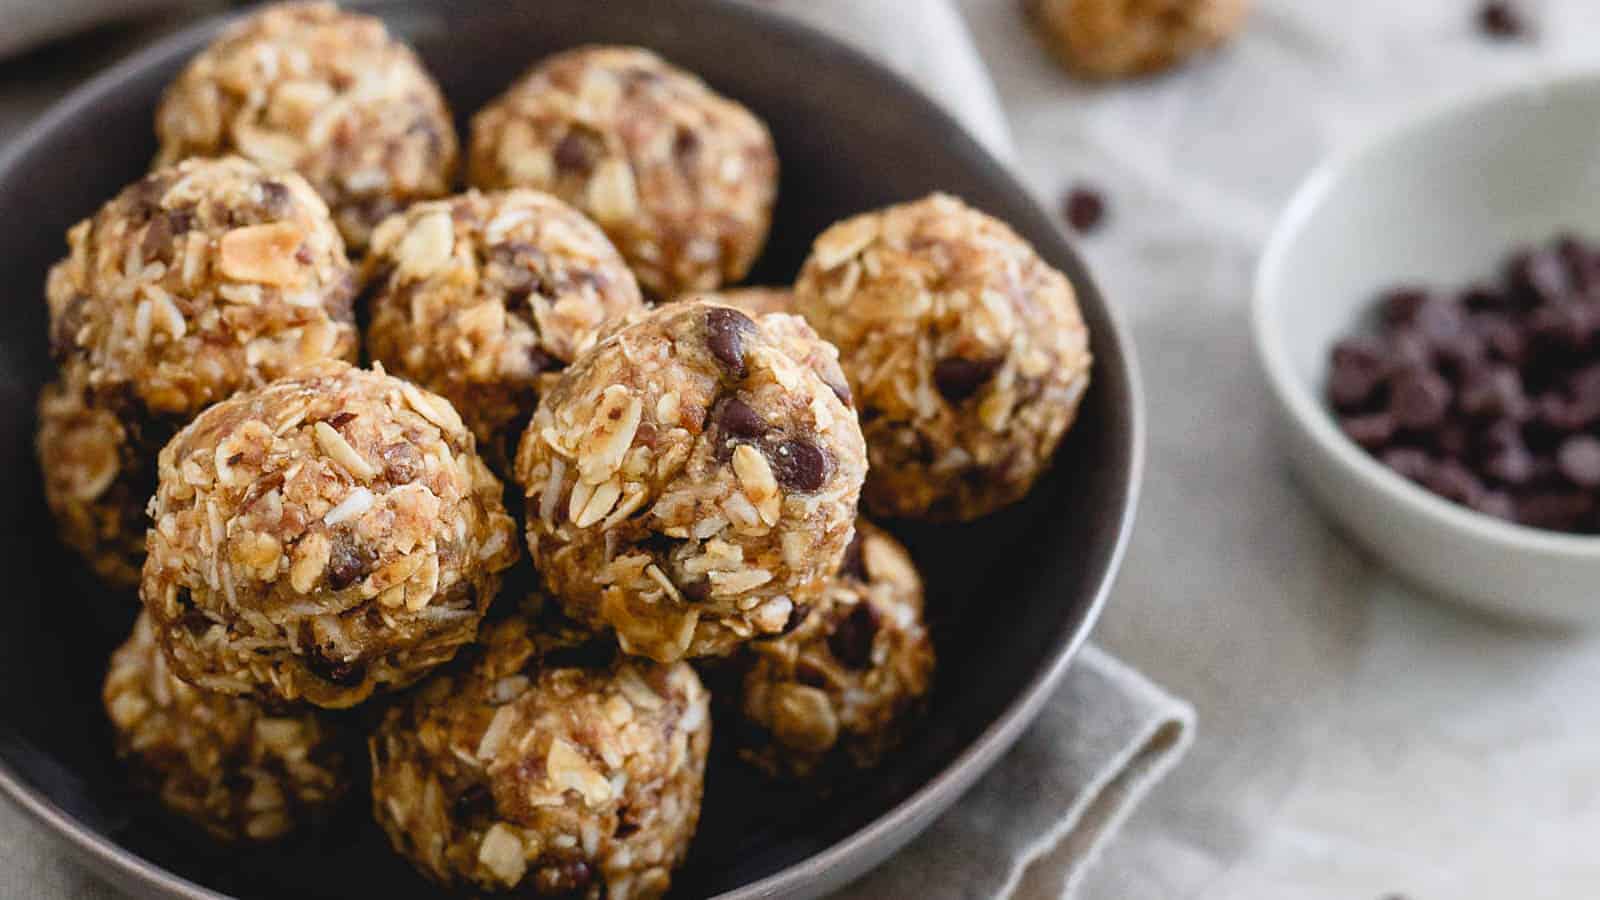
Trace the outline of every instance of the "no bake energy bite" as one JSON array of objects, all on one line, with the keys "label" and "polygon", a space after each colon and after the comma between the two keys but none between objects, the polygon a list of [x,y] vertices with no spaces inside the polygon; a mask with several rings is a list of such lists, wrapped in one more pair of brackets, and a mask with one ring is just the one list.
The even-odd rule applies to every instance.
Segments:
[{"label": "no bake energy bite", "polygon": [[385,217],[414,201],[448,194],[457,162],[458,143],[451,117],[439,88],[410,48],[392,38],[379,18],[338,9],[332,3],[285,3],[273,5],[231,27],[217,41],[193,59],[165,93],[155,115],[160,145],[157,166],[188,158],[240,154],[275,172],[298,171],[326,200],[343,235],[354,251],[364,248],[372,229]]},{"label": "no bake energy bite", "polygon": [[355,277],[324,204],[297,175],[272,176],[245,160],[193,160],[146,175],[68,232],[69,255],[52,268],[46,284],[52,353],[61,368],[61,378],[41,394],[37,446],[48,500],[65,542],[83,555],[100,575],[119,585],[135,584],[144,548],[144,507],[155,485],[155,454],[166,440],[204,406],[322,359],[354,359],[358,341],[351,308]]},{"label": "no bake energy bite", "polygon": [[473,438],[448,402],[396,377],[333,363],[214,405],[163,448],[141,593],[175,673],[206,689],[334,708],[357,704],[376,689],[408,686],[475,638],[479,621],[517,553],[515,527],[502,508],[501,486],[475,452]]},{"label": "no bake energy bite", "polygon": [[[754,320],[731,308],[699,301],[665,305],[606,338],[577,360],[541,402],[520,447],[515,471],[528,496],[527,538],[540,573],[569,616],[594,626],[614,629],[625,650],[667,662],[687,656],[724,655],[752,636],[779,633],[836,568],[851,537],[866,453],[854,409],[792,349],[805,323],[788,315]],[[776,317],[792,334],[767,326]]]},{"label": "no bake energy bite", "polygon": [[587,213],[610,235],[646,290],[660,300],[687,290],[708,290],[742,278],[766,242],[777,185],[777,159],[769,130],[744,107],[715,93],[701,80],[642,48],[591,46],[560,53],[540,63],[472,119],[469,154],[469,181],[481,188],[524,186],[550,191]]},{"label": "no bake energy bite", "polygon": [[443,395],[453,403],[478,438],[480,450],[500,471],[507,471],[521,433],[535,406],[540,378],[565,366],[595,342],[603,326],[645,308],[636,280],[608,239],[591,221],[555,197],[525,188],[485,193],[471,192],[451,199],[418,204],[385,222],[377,231],[365,266],[372,296],[368,351],[392,371]]},{"label": "no bake energy bite", "polygon": [[495,893],[619,900],[661,897],[669,887],[671,870],[681,863],[698,821],[711,728],[707,694],[691,667],[682,662],[668,665],[619,656],[596,665],[578,665],[544,649],[541,635],[522,618],[511,618],[488,629],[485,646],[432,679],[391,710],[371,741],[374,814],[397,851],[438,884]]},{"label": "no bake energy bite", "polygon": [[1042,41],[1068,71],[1087,79],[1112,79],[1160,72],[1225,42],[1241,29],[1249,11],[1252,0],[1025,0],[1025,4]]},{"label": "no bake energy bite", "polygon": [[1071,284],[1008,226],[950,196],[939,194],[838,222],[817,238],[795,286],[795,308],[821,337],[835,345],[854,396],[872,462],[863,501],[876,516],[970,521],[1022,498],[1047,466],[1089,383],[1091,359],[1088,337]]},{"label": "no bake energy bite", "polygon": [[908,551],[883,530],[862,521],[838,575],[829,582],[824,600],[787,635],[750,642],[745,651],[741,711],[752,728],[744,728],[739,755],[771,774],[804,777],[848,767],[871,768],[898,743],[927,697],[934,671],[934,651],[923,622],[923,587]]},{"label": "no bake energy bite", "polygon": [[250,699],[205,691],[174,677],[161,650],[150,617],[141,613],[128,640],[113,654],[103,688],[103,701],[114,732],[118,755],[129,764],[134,781],[155,795],[168,810],[193,822],[219,841],[233,843],[274,841],[322,820],[345,795],[351,783],[350,737],[315,711],[272,712]]}]

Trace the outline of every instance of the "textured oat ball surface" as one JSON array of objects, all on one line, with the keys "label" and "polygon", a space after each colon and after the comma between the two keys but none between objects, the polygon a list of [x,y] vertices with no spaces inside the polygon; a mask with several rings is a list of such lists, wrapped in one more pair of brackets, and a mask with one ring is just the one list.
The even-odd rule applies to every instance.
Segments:
[{"label": "textured oat ball surface", "polygon": [[131,403],[154,416],[187,417],[241,389],[259,385],[308,363],[331,358],[355,359],[358,341],[352,310],[355,276],[324,204],[298,175],[271,175],[243,159],[194,160],[156,171],[126,188],[90,218],[68,231],[69,256],[53,267],[46,282],[52,351],[60,365],[80,367],[99,404]]},{"label": "textured oat ball surface", "polygon": [[523,619],[512,618],[487,629],[485,646],[429,681],[391,711],[371,740],[374,814],[397,850],[436,883],[494,892],[629,900],[662,896],[668,888],[672,869],[681,863],[698,820],[710,734],[707,693],[687,663],[666,665],[620,656],[599,666],[576,666],[543,652],[540,635]]},{"label": "textured oat ball surface", "polygon": [[510,463],[519,436],[535,405],[540,377],[562,368],[595,342],[604,325],[645,308],[636,280],[606,236],[587,218],[551,195],[526,189],[473,193],[417,205],[379,227],[365,265],[373,297],[367,349],[392,372],[411,379],[451,400],[478,438],[480,449],[494,464]]},{"label": "textured oat ball surface", "polygon": [[794,297],[792,289],[787,287],[748,286],[723,289],[717,292],[698,295],[703,299],[734,307],[753,317],[757,317],[775,313],[794,313]]},{"label": "textured oat ball surface", "polygon": [[781,632],[797,604],[818,590],[836,567],[851,537],[866,453],[854,411],[767,327],[728,307],[686,301],[671,304],[608,336],[571,366],[537,409],[520,447],[515,471],[528,496],[527,530],[533,559],[550,590],[574,619],[615,630],[625,650],[667,662],[689,656],[723,655],[751,636]]},{"label": "textured oat ball surface", "polygon": [[906,549],[882,530],[862,521],[839,574],[830,581],[824,602],[789,634],[748,644],[741,702],[743,714],[756,728],[747,730],[761,739],[742,741],[739,754],[771,774],[806,777],[846,767],[871,768],[900,742],[908,725],[924,704],[934,673],[934,652],[923,622],[922,583]]},{"label": "textured oat ball surface", "polygon": [[340,229],[355,251],[364,247],[371,230],[386,216],[417,200],[448,194],[459,153],[453,123],[440,90],[411,49],[392,38],[378,18],[340,10],[330,3],[286,3],[273,5],[235,25],[191,61],[165,93],[156,113],[156,129],[161,144],[157,164],[168,164],[185,158],[240,154],[271,170],[300,172],[328,202]]},{"label": "textured oat ball surface", "polygon": [[207,692],[181,681],[170,672],[148,615],[139,615],[130,638],[113,654],[103,688],[103,701],[114,731],[117,753],[129,764],[134,781],[157,797],[168,810],[199,825],[219,841],[262,842],[275,840],[322,820],[345,795],[351,781],[349,737],[314,711],[271,713],[249,699]]},{"label": "textured oat ball surface", "polygon": [[697,78],[640,48],[595,46],[557,54],[539,64],[472,119],[468,178],[478,187],[528,186],[556,193],[591,216],[608,232],[648,292],[663,300],[690,289],[706,290],[742,278],[761,250],[769,228],[777,181],[777,158],[768,129],[743,106],[718,95]]},{"label": "textured oat ball surface", "polygon": [[1026,0],[1026,5],[1041,39],[1066,69],[1084,78],[1106,79],[1154,73],[1171,67],[1194,55],[1224,42],[1240,30],[1249,10],[1251,0]]},{"label": "textured oat ball surface", "polygon": [[44,495],[63,543],[80,554],[99,577],[120,589],[137,585],[144,556],[146,521],[145,506],[155,489],[155,457],[174,429],[164,423],[129,418],[91,402],[81,376],[70,373],[46,386],[39,396],[36,452],[44,478]]},{"label": "textured oat ball surface", "polygon": [[878,516],[968,521],[1022,498],[1046,467],[1089,382],[1091,358],[1087,334],[1070,283],[1006,225],[946,195],[932,195],[922,200],[864,214],[838,223],[819,236],[795,286],[796,311],[837,348],[859,410],[872,464],[863,501]]},{"label": "textured oat ball surface", "polygon": [[178,675],[211,690],[341,708],[363,700],[377,688],[409,685],[475,638],[478,623],[516,553],[515,525],[503,510],[500,485],[473,450],[473,439],[447,401],[394,377],[333,363],[218,404],[204,412],[162,449],[141,597]]}]

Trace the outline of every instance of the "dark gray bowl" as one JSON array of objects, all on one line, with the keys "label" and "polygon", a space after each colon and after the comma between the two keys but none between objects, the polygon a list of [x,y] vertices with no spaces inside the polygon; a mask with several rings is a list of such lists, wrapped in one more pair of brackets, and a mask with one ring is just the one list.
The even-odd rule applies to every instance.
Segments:
[{"label": "dark gray bowl", "polygon": [[[1093,337],[1094,381],[1052,473],[1024,503],[975,524],[951,528],[899,527],[924,569],[941,666],[929,717],[890,764],[821,800],[763,783],[720,753],[713,760],[702,826],[688,863],[675,879],[675,897],[814,897],[855,878],[916,835],[1006,750],[1044,702],[1093,622],[1118,566],[1132,519],[1141,469],[1143,430],[1132,348],[1083,266],[1054,225],[1003,168],[933,104],[882,67],[814,32],[746,8],[688,0],[526,0],[474,0],[449,4],[390,2],[375,9],[418,48],[463,120],[542,55],[583,42],[624,42],[653,47],[752,108],[773,127],[784,176],[774,232],[753,282],[789,281],[815,235],[833,220],[867,208],[944,189],[1009,222],[1073,280]],[[0,448],[7,477],[0,488],[0,516],[14,524],[3,550],[13,617],[0,638],[0,789],[120,887],[150,896],[335,897],[425,894],[427,886],[390,852],[359,799],[328,830],[294,845],[257,853],[222,853],[176,830],[125,789],[97,697],[107,655],[130,627],[134,598],[110,597],[52,537],[31,452],[34,394],[50,375],[42,284],[48,266],[64,252],[63,231],[143,171],[153,154],[152,111],[160,90],[221,25],[210,21],[165,40],[108,71],[66,99],[14,143],[0,163],[0,282],[11,292],[13,318],[0,336]]]}]

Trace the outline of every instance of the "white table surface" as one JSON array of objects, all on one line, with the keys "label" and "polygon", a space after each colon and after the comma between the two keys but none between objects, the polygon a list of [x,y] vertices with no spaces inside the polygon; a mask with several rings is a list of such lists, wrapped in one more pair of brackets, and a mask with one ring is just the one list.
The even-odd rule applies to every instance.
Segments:
[{"label": "white table surface", "polygon": [[1201,725],[1191,757],[1145,802],[1089,881],[1084,897],[1287,898],[1586,898],[1600,895],[1600,702],[1600,643],[1589,635],[1541,632],[1495,622],[1415,594],[1330,530],[1287,475],[1245,327],[1253,266],[1278,211],[1303,176],[1330,150],[1410,111],[1509,81],[1600,64],[1600,2],[1575,0],[1527,3],[1540,25],[1537,42],[1511,45],[1488,42],[1472,26],[1477,0],[1261,0],[1245,35],[1220,57],[1170,77],[1106,88],[1076,87],[1029,45],[1013,0],[961,0],[1010,122],[1024,178],[1049,203],[1075,178],[1091,180],[1108,191],[1112,214],[1105,230],[1080,242],[1107,296],[1131,321],[1141,357],[1152,426],[1146,495],[1131,553],[1096,640],[1197,706]]}]

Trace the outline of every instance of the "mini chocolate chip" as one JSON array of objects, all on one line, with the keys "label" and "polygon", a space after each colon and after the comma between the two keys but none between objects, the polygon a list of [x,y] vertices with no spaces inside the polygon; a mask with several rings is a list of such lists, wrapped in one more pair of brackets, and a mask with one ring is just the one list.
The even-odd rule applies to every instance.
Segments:
[{"label": "mini chocolate chip", "polygon": [[424,466],[421,454],[413,444],[401,441],[387,445],[379,451],[379,457],[383,461],[385,478],[392,484],[403,484],[411,482],[422,474]]},{"label": "mini chocolate chip", "polygon": [[1394,418],[1387,410],[1369,414],[1344,417],[1340,419],[1341,428],[1356,444],[1368,449],[1374,449],[1385,446],[1393,437],[1397,427]]},{"label": "mini chocolate chip", "polygon": [[1387,467],[1410,480],[1420,482],[1426,477],[1433,465],[1432,459],[1425,450],[1407,447],[1398,447],[1387,450],[1380,454],[1379,459]]},{"label": "mini chocolate chip", "polygon": [[1525,332],[1503,315],[1488,313],[1473,316],[1471,327],[1482,339],[1486,349],[1490,356],[1511,365],[1520,365],[1525,361],[1527,354],[1527,341]]},{"label": "mini chocolate chip", "polygon": [[1471,285],[1462,292],[1459,299],[1462,305],[1468,309],[1477,312],[1501,310],[1508,305],[1505,295],[1492,286],[1483,284]]},{"label": "mini chocolate chip", "polygon": [[244,460],[244,453],[240,452],[232,454],[228,458],[226,463],[230,466],[235,466]]},{"label": "mini chocolate chip", "polygon": [[871,665],[873,643],[879,628],[879,617],[869,602],[862,600],[836,627],[828,639],[828,645],[834,656],[846,667],[862,671]]},{"label": "mini chocolate chip", "polygon": [[1562,442],[1557,452],[1557,464],[1562,475],[1578,486],[1588,488],[1600,487],[1600,439],[1588,434],[1580,434],[1569,437]]},{"label": "mini chocolate chip", "polygon": [[1548,348],[1566,351],[1579,351],[1587,347],[1595,326],[1594,317],[1585,306],[1574,304],[1552,304],[1539,307],[1531,315],[1528,321],[1529,334]]},{"label": "mini chocolate chip", "polygon": [[863,532],[861,528],[857,527],[843,555],[838,571],[839,577],[850,577],[862,581],[866,581],[868,576],[864,565],[863,542]]},{"label": "mini chocolate chip", "polygon": [[327,421],[330,426],[335,429],[339,429],[358,417],[358,413],[344,411],[337,414]]},{"label": "mini chocolate chip", "polygon": [[692,130],[679,126],[673,144],[673,154],[681,162],[688,163],[698,154],[701,143],[697,134]]},{"label": "mini chocolate chip", "polygon": [[768,456],[778,482],[789,491],[812,492],[821,488],[826,480],[832,460],[825,451],[809,441],[798,439],[792,439],[780,443],[769,451]]},{"label": "mini chocolate chip", "polygon": [[1459,395],[1459,406],[1464,414],[1480,420],[1506,418],[1521,421],[1531,413],[1531,406],[1524,392],[1519,372],[1508,366],[1487,366],[1476,369],[1467,375]]},{"label": "mini chocolate chip", "polygon": [[376,553],[370,548],[362,544],[358,544],[347,532],[334,540],[326,573],[329,586],[335,591],[344,590],[365,576],[377,560]]},{"label": "mini chocolate chip", "polygon": [[539,346],[535,345],[529,348],[528,356],[531,371],[536,374],[561,368],[561,362]]},{"label": "mini chocolate chip", "polygon": [[1502,483],[1510,485],[1521,485],[1527,483],[1534,475],[1534,458],[1525,446],[1515,445],[1493,451],[1486,455],[1482,464],[1483,473]]},{"label": "mini chocolate chip", "polygon": [[280,218],[287,214],[290,194],[287,186],[277,181],[270,180],[260,183],[263,197],[263,208],[271,218]]},{"label": "mini chocolate chip", "polygon": [[314,256],[309,245],[302,243],[297,249],[294,255],[294,259],[302,265],[311,265],[314,260]]},{"label": "mini chocolate chip", "polygon": [[468,822],[487,817],[494,812],[493,795],[486,785],[479,783],[472,783],[457,795],[452,806],[454,817],[459,821]]},{"label": "mini chocolate chip", "polygon": [[559,172],[587,175],[592,169],[599,154],[596,138],[573,129],[568,132],[557,144],[553,153],[553,161]]},{"label": "mini chocolate chip", "polygon": [[1423,479],[1424,486],[1440,496],[1461,504],[1472,505],[1481,495],[1484,489],[1478,478],[1463,464],[1455,460],[1445,460],[1430,469]]},{"label": "mini chocolate chip", "polygon": [[1000,366],[1001,359],[973,360],[961,357],[949,357],[939,360],[934,366],[933,377],[940,394],[953,403],[959,403],[976,393]]},{"label": "mini chocolate chip", "polygon": [[1467,453],[1471,443],[1469,430],[1460,422],[1447,421],[1429,436],[1431,445],[1444,457],[1459,458]]},{"label": "mini chocolate chip", "polygon": [[703,602],[710,597],[710,585],[708,579],[702,579],[678,585],[680,591],[689,602]]},{"label": "mini chocolate chip", "polygon": [[1102,224],[1106,216],[1106,202],[1103,194],[1093,188],[1081,185],[1070,188],[1065,194],[1062,201],[1062,214],[1075,231],[1081,234],[1092,233]]},{"label": "mini chocolate chip", "polygon": [[729,397],[717,406],[716,419],[721,429],[734,437],[751,440],[760,438],[771,430],[771,426],[750,406],[739,397]]},{"label": "mini chocolate chip", "polygon": [[169,216],[154,216],[148,225],[140,245],[140,253],[145,261],[168,261],[173,247],[173,239],[172,224]]},{"label": "mini chocolate chip", "polygon": [[1444,420],[1452,399],[1452,391],[1448,382],[1438,374],[1428,371],[1408,372],[1396,379],[1392,387],[1391,409],[1398,424],[1404,428],[1421,431],[1438,427]]},{"label": "mini chocolate chip", "polygon": [[1510,521],[1515,519],[1515,504],[1511,495],[1503,491],[1485,491],[1471,507],[1477,511],[1494,517]]},{"label": "mini chocolate chip", "polygon": [[1530,494],[1516,499],[1516,518],[1518,522],[1534,527],[1568,531],[1577,529],[1594,511],[1594,498],[1588,491],[1556,491]]},{"label": "mini chocolate chip", "polygon": [[745,378],[748,372],[744,359],[743,334],[756,330],[754,323],[743,313],[727,307],[712,307],[707,311],[705,321],[707,347],[715,358],[737,378]]},{"label": "mini chocolate chip", "polygon": [[811,612],[811,607],[805,603],[795,603],[791,609],[790,614],[783,628],[776,636],[779,637],[790,634],[802,625]]},{"label": "mini chocolate chip", "polygon": [[1388,354],[1388,370],[1391,375],[1414,369],[1428,369],[1434,365],[1435,357],[1432,341],[1415,328],[1404,328],[1390,334],[1386,343]]},{"label": "mini chocolate chip", "polygon": [[367,666],[360,659],[350,660],[340,659],[329,656],[326,649],[315,638],[309,622],[302,622],[299,631],[303,655],[303,662],[307,669],[319,678],[339,686],[351,686],[360,684],[366,678]]},{"label": "mini chocolate chip", "polygon": [[1524,37],[1528,31],[1528,25],[1522,13],[1511,0],[1490,0],[1480,7],[1477,17],[1478,28],[1486,35],[1497,40],[1511,40]]}]

